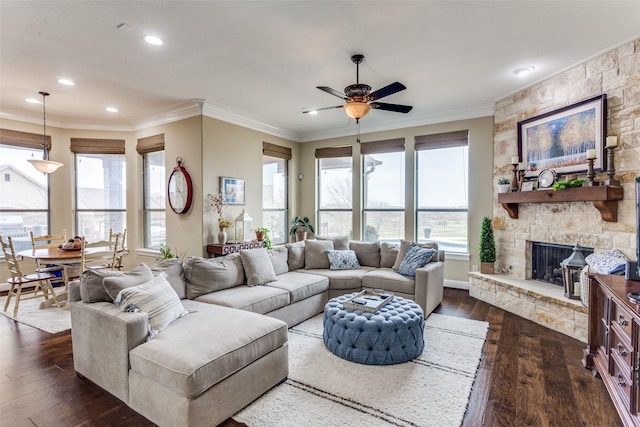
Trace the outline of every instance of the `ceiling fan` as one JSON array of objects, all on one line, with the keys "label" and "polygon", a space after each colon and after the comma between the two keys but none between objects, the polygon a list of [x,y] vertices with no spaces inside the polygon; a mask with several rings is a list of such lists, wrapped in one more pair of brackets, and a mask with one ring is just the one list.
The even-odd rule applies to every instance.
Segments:
[{"label": "ceiling fan", "polygon": [[360,54],[356,54],[351,57],[352,62],[356,64],[356,83],[348,86],[344,90],[345,94],[326,86],[319,86],[316,88],[347,101],[344,105],[314,109],[303,111],[303,113],[310,113],[328,109],[343,108],[348,116],[354,119],[358,122],[360,118],[364,117],[372,108],[389,111],[403,113],[409,113],[413,107],[405,105],[377,102],[377,100],[406,89],[404,85],[398,82],[394,82],[371,93],[371,86],[359,83],[359,65],[364,61],[364,56]]}]

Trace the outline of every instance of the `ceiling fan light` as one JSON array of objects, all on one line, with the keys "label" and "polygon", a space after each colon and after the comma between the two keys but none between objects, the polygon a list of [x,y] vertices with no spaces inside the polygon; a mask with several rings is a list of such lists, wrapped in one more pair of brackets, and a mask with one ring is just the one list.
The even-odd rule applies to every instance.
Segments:
[{"label": "ceiling fan light", "polygon": [[367,102],[353,101],[351,102],[347,102],[344,107],[346,114],[350,117],[354,119],[359,119],[363,117],[371,110],[371,107]]},{"label": "ceiling fan light", "polygon": [[28,161],[33,165],[35,169],[43,173],[49,174],[54,172],[60,167],[64,165],[61,163],[49,160],[29,159]]}]

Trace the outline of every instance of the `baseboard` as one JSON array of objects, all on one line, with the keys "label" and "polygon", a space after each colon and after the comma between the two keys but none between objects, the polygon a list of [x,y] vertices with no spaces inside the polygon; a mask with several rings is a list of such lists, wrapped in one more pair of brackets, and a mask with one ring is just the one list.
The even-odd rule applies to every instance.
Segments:
[{"label": "baseboard", "polygon": [[444,282],[444,287],[457,289],[468,290],[469,290],[470,287],[469,282],[465,281],[461,281],[445,279]]}]

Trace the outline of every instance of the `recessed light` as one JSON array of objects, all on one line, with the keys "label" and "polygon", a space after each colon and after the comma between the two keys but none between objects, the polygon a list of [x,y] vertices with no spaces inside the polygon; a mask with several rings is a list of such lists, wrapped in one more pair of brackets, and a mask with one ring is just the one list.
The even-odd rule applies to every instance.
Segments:
[{"label": "recessed light", "polygon": [[72,80],[64,78],[60,78],[59,80],[58,78],[58,83],[62,84],[63,85],[70,86],[74,86],[75,84]]},{"label": "recessed light", "polygon": [[117,108],[113,107],[106,107],[105,110],[112,113],[115,113],[119,111]]},{"label": "recessed light", "polygon": [[40,100],[32,98],[26,98],[25,101],[29,103],[36,104],[41,104],[42,102]]},{"label": "recessed light", "polygon": [[157,46],[163,45],[163,40],[156,36],[150,35],[148,35],[144,37],[144,39],[147,43],[152,45]]},{"label": "recessed light", "polygon": [[309,110],[308,114],[313,115],[317,115],[318,113],[318,111],[314,110],[310,111]]},{"label": "recessed light", "polygon": [[519,77],[524,77],[528,76],[531,72],[535,70],[535,66],[524,66],[526,67],[521,67],[515,70],[514,69],[514,74],[515,74]]}]

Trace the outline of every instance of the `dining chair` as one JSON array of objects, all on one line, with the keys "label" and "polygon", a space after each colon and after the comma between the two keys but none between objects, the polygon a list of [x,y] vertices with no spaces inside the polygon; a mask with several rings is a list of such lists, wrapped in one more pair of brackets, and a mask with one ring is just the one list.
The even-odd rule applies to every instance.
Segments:
[{"label": "dining chair", "polygon": [[[10,289],[4,307],[4,312],[6,312],[12,298],[15,297],[15,302],[13,316],[16,317],[18,312],[20,301],[30,299],[41,297],[37,292],[42,290],[45,301],[51,296],[58,307],[60,306],[56,293],[50,281],[54,276],[46,272],[38,272],[31,274],[23,274],[20,267],[15,251],[12,238],[7,235],[7,243],[0,234],[0,244],[2,248],[7,266],[9,270],[10,276],[7,280],[10,286]],[[32,295],[24,299],[23,295]],[[27,289],[23,288],[27,284]]]},{"label": "dining chair", "polygon": [[81,271],[84,271],[88,269],[106,269],[115,270],[116,268],[120,235],[116,233],[114,240],[105,240],[88,243],[84,237],[82,238],[81,251]]},{"label": "dining chair", "polygon": [[[50,273],[53,277],[50,281],[53,286],[60,284],[64,287],[67,283],[65,266],[52,264],[42,263],[36,258],[35,260],[36,266],[35,272],[40,273]],[[67,242],[66,230],[62,230],[62,235],[48,235],[35,236],[32,230],[30,232],[30,236],[33,250],[41,248],[57,248],[62,244]]]},{"label": "dining chair", "polygon": [[111,241],[116,239],[116,236],[119,236],[119,240],[120,244],[117,251],[116,263],[114,268],[120,271],[123,267],[123,257],[126,249],[125,244],[126,239],[127,229],[125,228],[122,233],[114,233],[112,228],[110,229],[109,240]]}]

